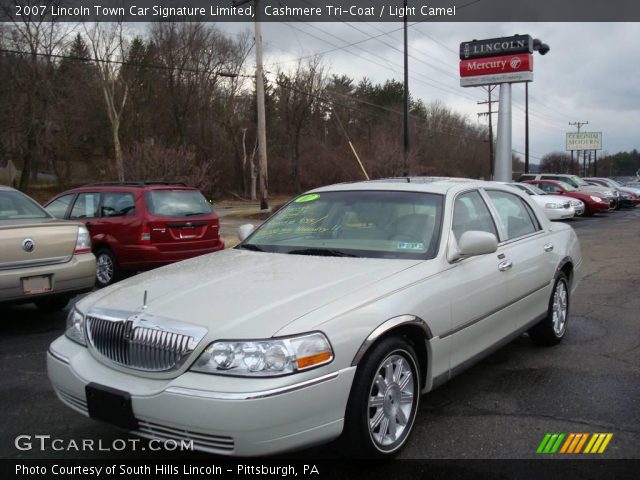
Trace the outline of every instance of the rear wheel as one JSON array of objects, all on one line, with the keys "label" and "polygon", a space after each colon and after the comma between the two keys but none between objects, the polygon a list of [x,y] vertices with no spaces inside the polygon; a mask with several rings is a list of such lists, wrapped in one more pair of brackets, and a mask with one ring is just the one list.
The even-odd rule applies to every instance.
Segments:
[{"label": "rear wheel", "polygon": [[119,271],[116,259],[112,252],[108,249],[104,248],[95,252],[96,260],[96,285],[101,288],[109,285],[115,282],[119,275]]},{"label": "rear wheel", "polygon": [[554,286],[549,303],[548,311],[546,318],[530,329],[529,334],[533,341],[541,345],[555,345],[561,342],[566,332],[569,309],[569,289],[567,277],[564,273],[560,272],[556,277]]},{"label": "rear wheel", "polygon": [[419,403],[420,389],[420,378],[417,357],[413,348],[403,338],[391,337],[380,342],[360,363],[347,406],[342,444],[343,448],[350,456],[360,458],[386,458],[396,455],[406,442],[412,429]]}]

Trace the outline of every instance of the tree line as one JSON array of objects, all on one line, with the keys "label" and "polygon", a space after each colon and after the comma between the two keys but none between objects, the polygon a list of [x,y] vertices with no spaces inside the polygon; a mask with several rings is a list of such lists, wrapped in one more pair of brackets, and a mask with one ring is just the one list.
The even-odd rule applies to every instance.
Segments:
[{"label": "tree line", "polygon": [[[0,157],[0,167],[10,160],[21,172],[17,187],[27,191],[42,170],[55,173],[61,188],[96,180],[148,180],[183,181],[201,188],[212,197],[235,195],[249,198],[256,187],[256,104],[252,57],[253,39],[248,33],[228,36],[211,23],[151,23],[133,33],[121,24],[72,25],[33,21],[0,25]],[[391,79],[377,84],[365,77],[357,79],[329,71],[320,58],[309,58],[286,64],[266,66],[266,106],[269,191],[286,195],[324,184],[363,179],[366,172],[371,178],[402,175],[405,171],[403,148],[403,83]],[[469,120],[439,101],[410,98],[410,152],[407,163],[411,174],[489,178],[488,129]]]}]

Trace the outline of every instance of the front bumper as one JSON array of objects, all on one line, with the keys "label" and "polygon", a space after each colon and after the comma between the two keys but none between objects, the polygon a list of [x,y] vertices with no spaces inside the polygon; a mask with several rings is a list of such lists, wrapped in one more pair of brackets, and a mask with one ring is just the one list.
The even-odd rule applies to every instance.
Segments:
[{"label": "front bumper", "polygon": [[87,348],[78,345],[62,336],[51,344],[47,357],[48,374],[59,400],[80,413],[88,416],[85,386],[91,382],[131,393],[132,410],[138,422],[138,429],[131,432],[143,437],[157,439],[192,440],[195,449],[223,455],[256,456],[291,450],[329,441],[339,436],[343,429],[344,414],[355,371],[355,366],[299,380],[293,376],[268,379],[233,378],[188,372],[169,380],[152,379],[126,374],[109,368],[95,359]]}]

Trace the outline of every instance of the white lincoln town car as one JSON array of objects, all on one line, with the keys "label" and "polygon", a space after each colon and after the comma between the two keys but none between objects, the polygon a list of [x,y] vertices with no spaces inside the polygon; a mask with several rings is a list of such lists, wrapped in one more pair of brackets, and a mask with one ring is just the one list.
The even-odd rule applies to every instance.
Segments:
[{"label": "white lincoln town car", "polygon": [[342,184],[316,189],[294,199],[253,232],[250,226],[240,227],[241,242],[236,248],[191,259],[133,277],[81,299],[69,313],[65,334],[50,344],[47,359],[49,377],[60,400],[79,413],[114,424],[146,438],[192,440],[196,449],[223,455],[260,455],[296,449],[340,438],[354,455],[383,458],[397,453],[408,439],[417,414],[421,394],[431,391],[487,354],[527,331],[532,341],[545,345],[559,344],[566,332],[570,297],[577,284],[582,261],[579,242],[571,226],[550,222],[528,195],[504,184],[471,180],[415,177]]}]

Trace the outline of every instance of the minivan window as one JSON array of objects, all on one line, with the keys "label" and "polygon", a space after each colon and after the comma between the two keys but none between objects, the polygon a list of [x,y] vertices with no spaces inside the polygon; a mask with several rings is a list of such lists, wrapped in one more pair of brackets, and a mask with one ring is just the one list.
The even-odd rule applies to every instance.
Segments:
[{"label": "minivan window", "polygon": [[119,192],[107,192],[102,194],[101,215],[104,217],[131,216],[135,214],[135,204],[133,195],[129,193]]},{"label": "minivan window", "polygon": [[151,214],[156,216],[173,218],[182,217],[193,217],[210,215],[213,211],[210,205],[202,194],[196,190],[155,190],[147,193],[147,199],[148,209]]},{"label": "minivan window", "polygon": [[45,207],[48,212],[57,218],[64,219],[69,207],[73,200],[75,194],[68,194],[60,197],[55,200]]},{"label": "minivan window", "polygon": [[70,219],[76,219],[93,218],[97,217],[100,194],[98,193],[80,193],[77,198],[70,215]]}]

